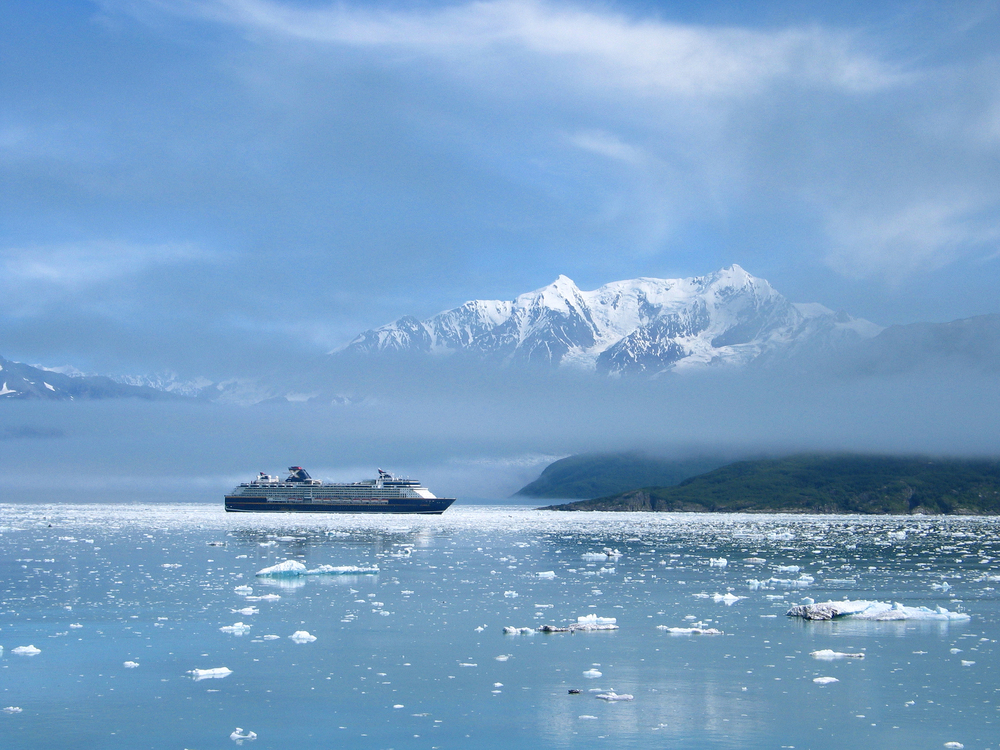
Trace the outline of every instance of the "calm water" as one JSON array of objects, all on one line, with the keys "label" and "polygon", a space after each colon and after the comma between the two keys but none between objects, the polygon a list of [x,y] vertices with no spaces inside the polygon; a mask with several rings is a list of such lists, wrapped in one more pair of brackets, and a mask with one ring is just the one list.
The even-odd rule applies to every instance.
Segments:
[{"label": "calm water", "polygon": [[[203,505],[0,506],[0,706],[21,708],[0,713],[0,746],[7,748],[230,748],[235,727],[258,734],[250,748],[839,748],[856,746],[1000,748],[1000,681],[995,660],[1000,627],[996,588],[1000,579],[1000,520],[546,513],[510,507],[454,507],[441,517],[285,517],[234,515]],[[969,621],[805,622],[783,616],[790,604],[813,599],[875,599],[968,612]],[[256,571],[287,559],[318,565],[379,566],[378,574],[310,576],[284,583],[255,578]],[[617,618],[619,631],[505,636],[502,628],[563,624],[587,614]],[[677,636],[656,626],[688,627],[695,623],[725,631],[723,635]],[[817,660],[809,652],[824,649],[865,654],[865,659]],[[190,669],[231,669],[226,678],[194,680]],[[610,689],[635,696],[633,701],[609,703],[594,696]],[[618,549],[620,559],[587,561],[583,554]],[[243,636],[219,630],[239,621],[251,626]],[[317,640],[298,644],[288,636],[306,630]],[[41,651],[33,656],[12,653],[29,644]],[[747,581],[782,580],[754,590]],[[815,579],[806,586],[793,584],[804,573]],[[728,604],[726,593],[747,598]]]}]

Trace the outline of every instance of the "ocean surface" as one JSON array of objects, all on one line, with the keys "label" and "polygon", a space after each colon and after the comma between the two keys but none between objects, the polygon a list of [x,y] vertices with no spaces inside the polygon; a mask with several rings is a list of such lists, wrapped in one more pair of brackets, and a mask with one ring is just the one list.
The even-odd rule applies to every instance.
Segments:
[{"label": "ocean surface", "polygon": [[[45,748],[303,748],[846,748],[1000,748],[1000,676],[996,657],[1000,632],[1000,519],[568,513],[539,512],[521,507],[456,506],[439,517],[228,515],[215,505],[0,505],[0,747],[10,750]],[[846,599],[900,604],[890,620],[847,618],[818,622],[785,616],[791,604]],[[618,629],[537,633],[542,624],[565,626],[589,617]],[[258,578],[257,572],[289,560],[306,575]],[[826,650],[856,656],[824,659],[811,654]]]}]

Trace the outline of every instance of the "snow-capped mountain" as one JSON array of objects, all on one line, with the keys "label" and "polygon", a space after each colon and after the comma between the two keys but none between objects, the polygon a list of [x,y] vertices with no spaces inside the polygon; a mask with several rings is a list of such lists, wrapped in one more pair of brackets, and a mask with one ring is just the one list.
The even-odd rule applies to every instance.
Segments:
[{"label": "snow-capped mountain", "polygon": [[72,367],[54,368],[44,368],[11,361],[0,357],[0,400],[78,400],[124,398],[135,398],[147,400],[159,400],[182,397],[153,388],[140,385],[123,384],[104,376],[84,374]]},{"label": "snow-capped mountain", "polygon": [[816,304],[793,304],[767,283],[735,265],[710,275],[681,279],[643,278],[613,282],[592,291],[583,291],[563,275],[547,287],[521,295],[512,301],[474,300],[422,321],[410,316],[361,334],[339,352],[359,354],[413,353],[432,354],[464,353],[509,363],[524,362],[583,369],[614,375],[692,370],[712,366],[741,366],[766,354],[779,355],[804,347],[831,347],[875,337],[881,327]]}]

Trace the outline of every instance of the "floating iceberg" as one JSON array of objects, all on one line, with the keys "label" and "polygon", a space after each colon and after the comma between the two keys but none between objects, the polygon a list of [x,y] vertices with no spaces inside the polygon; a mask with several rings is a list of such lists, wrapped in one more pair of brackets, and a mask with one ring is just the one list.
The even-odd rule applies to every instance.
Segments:
[{"label": "floating iceberg", "polygon": [[240,614],[245,616],[249,616],[259,614],[259,610],[255,607],[250,606],[245,608],[230,610],[234,613]]},{"label": "floating iceberg", "polygon": [[123,664],[124,667],[130,669],[134,669],[139,667],[138,663],[134,661],[125,661]]},{"label": "floating iceberg", "polygon": [[715,628],[693,627],[686,628],[680,627],[672,627],[660,625],[656,628],[674,635],[720,635],[725,634],[720,630]]},{"label": "floating iceberg", "polygon": [[229,626],[223,626],[218,629],[222,632],[238,635],[242,635],[250,631],[252,626],[245,624],[241,621]]},{"label": "floating iceberg", "polygon": [[722,595],[715,593],[712,597],[714,602],[718,603],[720,602],[724,603],[728,606],[730,606],[736,602],[748,598],[744,596],[739,596],[729,593]]},{"label": "floating iceberg", "polygon": [[612,690],[608,692],[598,694],[594,697],[604,700],[611,702],[624,701],[632,701],[634,697],[630,694],[618,694]]},{"label": "floating iceberg", "polygon": [[246,734],[243,734],[244,729],[237,727],[231,734],[229,739],[242,743],[242,741],[251,741],[257,739],[257,733],[248,730]]},{"label": "floating iceberg", "polygon": [[828,649],[823,649],[811,652],[810,651],[810,656],[823,660],[829,660],[845,658],[865,659],[865,653],[857,653],[839,652]]},{"label": "floating iceberg", "polygon": [[838,678],[827,676],[813,678],[813,682],[817,684],[824,685],[839,682]]},{"label": "floating iceberg", "polygon": [[616,549],[606,547],[600,552],[588,552],[581,555],[583,560],[595,562],[618,559],[624,555]]},{"label": "floating iceberg", "polygon": [[12,714],[21,713],[23,708],[15,706],[7,706],[2,709],[5,713]]},{"label": "floating iceberg", "polygon": [[316,636],[314,636],[307,631],[297,631],[288,637],[294,642],[300,644],[313,642],[317,640]]},{"label": "floating iceberg", "polygon": [[262,569],[256,573],[256,577],[287,578],[292,578],[309,575],[341,575],[378,573],[380,569],[376,566],[366,567],[321,565],[314,569],[308,569],[303,563],[293,560],[286,560],[281,563]]},{"label": "floating iceberg", "polygon": [[41,650],[37,648],[32,645],[24,646],[17,647],[12,650],[12,653],[16,655],[25,655],[32,656],[41,653]]},{"label": "floating iceberg", "polygon": [[539,579],[555,579],[556,575],[554,571],[544,571],[536,573]]},{"label": "floating iceberg", "polygon": [[921,620],[962,621],[971,619],[968,614],[950,611],[940,606],[933,610],[924,606],[912,607],[896,603],[862,600],[843,600],[797,605],[791,607],[786,614],[792,617],[799,617],[809,620],[829,620],[837,618],[847,618],[855,620],[885,621],[904,620]]},{"label": "floating iceberg", "polygon": [[509,635],[531,635],[536,632],[533,628],[527,627],[521,627],[505,626],[503,629],[503,633]]},{"label": "floating iceberg", "polygon": [[596,669],[592,668],[583,672],[583,676],[589,679],[594,679],[602,677],[603,673]]},{"label": "floating iceberg", "polygon": [[186,673],[192,675],[195,681],[207,679],[219,679],[224,678],[232,674],[232,670],[225,667],[202,669],[196,669],[190,670]]},{"label": "floating iceberg", "polygon": [[728,564],[728,560],[725,558],[710,558],[709,563],[710,567],[726,567]]}]

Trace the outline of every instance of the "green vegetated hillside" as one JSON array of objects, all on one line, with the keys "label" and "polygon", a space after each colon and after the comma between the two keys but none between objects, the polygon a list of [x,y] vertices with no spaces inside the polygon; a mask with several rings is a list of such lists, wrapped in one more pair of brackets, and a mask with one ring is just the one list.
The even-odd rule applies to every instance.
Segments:
[{"label": "green vegetated hillside", "polygon": [[688,479],[673,487],[650,486],[596,499],[551,506],[547,509],[561,510],[840,513],[890,514],[1000,514],[1000,460],[970,460],[904,457],[848,455],[798,455],[780,459],[740,461]]},{"label": "green vegetated hillside", "polygon": [[718,458],[670,459],[656,458],[634,452],[630,453],[574,455],[554,462],[545,468],[538,479],[519,490],[516,495],[530,497],[558,499],[565,498],[590,498],[615,494],[641,487],[662,487],[675,485],[684,480],[728,463],[726,459]]}]

